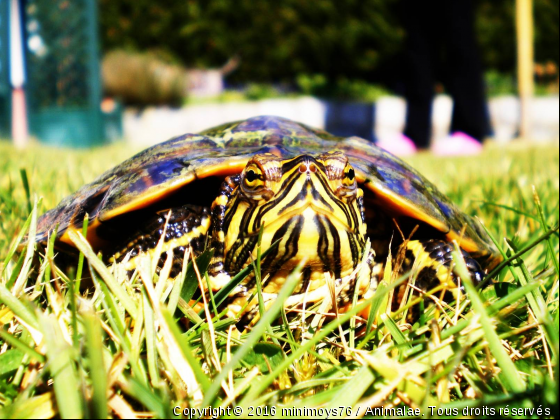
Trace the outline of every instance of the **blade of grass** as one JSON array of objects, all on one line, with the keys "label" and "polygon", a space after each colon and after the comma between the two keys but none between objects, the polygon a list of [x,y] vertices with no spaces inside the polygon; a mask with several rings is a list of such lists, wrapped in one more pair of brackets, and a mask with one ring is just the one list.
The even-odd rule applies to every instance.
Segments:
[{"label": "blade of grass", "polygon": [[202,391],[205,392],[211,387],[211,382],[200,366],[200,365],[194,356],[195,352],[191,349],[186,340],[182,338],[178,327],[170,312],[166,309],[162,309],[161,314],[173,338],[176,342],[183,356],[187,361],[194,374],[195,377]]},{"label": "blade of grass", "polygon": [[23,302],[26,300],[20,300],[13,295],[6,287],[6,286],[0,283],[0,302],[4,304],[17,316],[34,329],[39,330],[39,325],[35,313]]},{"label": "blade of grass", "polygon": [[128,349],[130,349],[130,343],[127,336],[127,329],[124,321],[116,303],[113,298],[114,296],[103,282],[97,277],[93,268],[90,263],[89,267],[93,280],[100,290],[100,299],[106,313],[104,313],[112,328],[114,333],[118,334],[122,338],[121,345],[125,344]]},{"label": "blade of grass", "polygon": [[25,168],[21,168],[20,170],[20,174],[25,192],[27,203],[28,212],[31,212],[32,207],[31,203],[31,199],[29,182],[26,169]]},{"label": "blade of grass", "polygon": [[[428,354],[426,358],[430,360],[417,361],[413,358],[410,362],[400,363],[388,356],[388,346],[383,346],[370,353],[363,353],[361,355],[371,368],[383,377],[387,381],[396,381],[400,382],[398,387],[400,391],[409,397],[416,405],[421,406],[425,400],[429,405],[434,405],[438,401],[427,392],[427,388],[420,379],[419,375],[431,370],[434,363],[430,358],[435,355]],[[439,359],[444,360],[454,355],[452,348],[448,350],[444,348],[439,350],[435,356],[440,356]],[[443,355],[444,351],[447,354]]]},{"label": "blade of grass", "polygon": [[171,406],[169,402],[158,397],[154,392],[141,382],[133,377],[128,377],[123,380],[119,381],[119,385],[124,392],[134,398],[134,399],[153,412],[157,418],[171,418],[172,413],[170,411]]},{"label": "blade of grass", "polygon": [[[335,408],[353,406],[356,404],[365,392],[371,385],[376,377],[368,365],[361,367],[356,375],[355,375],[345,384],[339,387],[339,390],[329,403],[327,404],[327,408]],[[347,415],[345,411],[340,410],[333,418],[341,418]]]},{"label": "blade of grass", "polygon": [[455,263],[455,269],[462,281],[472,305],[474,311],[478,314],[480,322],[490,349],[503,373],[502,378],[508,390],[517,393],[521,393],[525,391],[526,387],[517,370],[513,362],[502,345],[501,341],[495,330],[491,319],[471,279],[465,263],[459,250],[457,249],[452,252],[453,259]]},{"label": "blade of grass", "polygon": [[517,208],[510,206],[502,204],[495,203],[484,201],[486,200],[473,200],[473,202],[479,202],[483,203],[483,207],[487,205],[511,211],[515,213],[526,217],[534,220],[538,219],[533,215],[527,212],[525,212]]},{"label": "blade of grass", "polygon": [[47,347],[47,356],[49,369],[53,378],[53,383],[59,414],[61,418],[82,418],[84,403],[80,394],[80,384],[74,363],[73,348],[66,342],[54,315],[42,315],[39,320],[46,343]]},{"label": "blade of grass", "polygon": [[[173,360],[175,366],[178,374],[185,384],[191,397],[197,404],[202,398],[202,393],[208,385],[208,381],[201,369],[193,354],[185,340],[183,340],[175,322],[172,316],[166,309],[161,307],[160,303],[149,277],[149,272],[142,275],[141,269],[141,277],[144,288],[152,306],[154,318],[158,320],[162,336],[162,343],[164,344],[170,360]],[[145,262],[149,262],[148,258]]]},{"label": "blade of grass", "polygon": [[[203,282],[200,271],[193,257],[192,260],[203,302],[203,308],[206,319],[206,323],[205,325],[208,329],[210,339],[205,342],[211,345],[213,365],[218,371],[220,366],[219,361],[219,357],[216,345],[214,322],[214,320],[211,315]],[[214,301],[212,289],[210,285],[209,277],[204,272],[207,283],[207,288],[208,294],[211,300]],[[198,396],[202,398],[202,394]],[[216,307],[214,302],[214,309]]]},{"label": "blade of grass", "polygon": [[[21,367],[25,365],[25,361],[29,359],[24,352],[20,350],[16,349],[10,349],[0,354],[0,377],[3,377],[7,375],[11,374],[16,371]],[[0,339],[3,339],[2,333],[0,330]]]},{"label": "blade of grass", "polygon": [[66,294],[66,298],[70,301],[71,322],[72,338],[73,344],[76,349],[79,349],[79,342],[78,323],[77,308],[76,297],[75,284],[73,278],[74,278],[71,274],[66,280],[68,290]]},{"label": "blade of grass", "polygon": [[[78,264],[76,274],[76,290],[79,291],[81,283],[83,267],[84,259],[84,253],[80,251],[78,259]],[[85,239],[87,236],[87,232],[89,221],[89,215],[86,213],[83,220],[82,234]]]},{"label": "blade of grass", "polygon": [[[256,260],[252,263],[254,270],[255,280],[257,288],[258,305],[259,311],[259,316],[262,317],[266,309],[264,300],[263,295],[263,290],[261,274],[261,249],[262,237],[264,229],[264,225],[262,225],[260,229],[257,244],[257,256]],[[275,344],[279,345],[279,343],[273,336],[273,331],[270,325],[267,330],[272,339]]]},{"label": "blade of grass", "polygon": [[[220,289],[220,291],[213,296],[217,306],[223,303],[228,297],[231,291],[240,283],[241,283],[253,269],[252,265],[249,265],[237,273],[227,285]],[[281,239],[280,239],[275,242],[262,254],[261,258],[265,258],[279,243]],[[198,313],[201,317],[202,311]]]},{"label": "blade of grass", "polygon": [[134,327],[132,331],[131,344],[131,359],[133,364],[138,362],[141,352],[145,349],[142,345],[145,335],[145,325],[144,314],[143,310],[139,311],[137,319],[134,322]]},{"label": "blade of grass", "polygon": [[390,333],[393,339],[397,344],[399,350],[401,361],[402,361],[405,349],[411,349],[412,345],[408,342],[406,338],[392,318],[385,313],[380,314],[380,318],[383,323],[386,327]]},{"label": "blade of grass", "polygon": [[157,369],[156,339],[156,326],[154,322],[154,314],[145,290],[143,290],[142,293],[143,300],[142,301],[142,306],[144,314],[145,335],[146,349],[146,358],[148,366],[148,372],[152,386],[157,388],[159,385],[159,377]]},{"label": "blade of grass", "polygon": [[85,336],[85,346],[87,350],[91,380],[91,384],[93,392],[91,397],[92,401],[91,407],[93,411],[93,418],[105,419],[108,415],[107,406],[108,408],[107,391],[107,374],[103,358],[103,340],[101,327],[99,319],[95,314],[88,314],[83,317]]},{"label": "blade of grass", "polygon": [[[337,394],[339,390],[336,386],[335,388],[331,388],[311,396],[302,399],[298,399],[294,401],[289,407],[299,408],[316,407],[320,407],[324,405],[329,403]],[[258,399],[251,403],[252,406],[257,406],[266,404],[267,399],[263,398]],[[286,418],[301,418],[296,415],[291,416],[286,416]],[[270,397],[270,395],[266,395],[265,397]]]},{"label": "blade of grass", "polygon": [[22,253],[19,258],[15,266],[7,283],[6,282],[6,286],[9,290],[12,287],[16,280],[19,274],[21,273],[25,257],[25,253]]},{"label": "blade of grass", "polygon": [[[184,301],[188,303],[192,298],[194,294],[198,288],[198,277],[197,279],[195,268],[194,268],[192,255],[190,253],[185,255],[186,258],[188,256],[191,261],[188,261],[185,277],[183,281],[183,286],[181,290],[180,296]],[[201,272],[207,271],[209,265],[213,255],[213,250],[205,250],[201,255],[196,258],[196,262],[197,266]]]},{"label": "blade of grass", "polygon": [[489,230],[483,225],[482,225],[485,230],[488,234],[494,243],[502,253],[503,261],[498,264],[486,277],[484,281],[477,287],[481,288],[484,287],[488,281],[496,276],[500,271],[514,260],[520,257],[532,249],[541,242],[545,240],[553,234],[558,232],[559,228],[558,226],[549,230],[547,232],[520,249],[519,251],[512,255],[508,257],[500,248],[498,243],[493,236]]},{"label": "blade of grass", "polygon": [[362,349],[376,332],[376,330],[371,330],[374,321],[377,316],[377,314],[381,308],[386,308],[387,302],[383,301],[388,299],[388,294],[408,279],[410,273],[405,273],[395,281],[389,284],[384,280],[380,282],[371,300],[371,305],[366,326],[367,333],[358,345],[357,349]]},{"label": "blade of grass", "polygon": [[210,302],[212,306],[212,309],[216,318],[217,318],[216,321],[219,319],[217,306],[214,298],[214,294],[212,290],[210,279],[210,278],[207,271],[206,273],[205,271],[204,276],[207,287]]},{"label": "blade of grass", "polygon": [[[333,321],[326,325],[310,339],[290,355],[269,374],[261,378],[261,380],[254,384],[249,391],[240,404],[242,405],[248,401],[252,401],[254,399],[271,385],[274,380],[296,360],[312,348],[341,325],[348,321],[356,314],[371,305],[371,300],[366,300],[343,314]],[[379,292],[387,293],[390,288]],[[275,304],[276,305],[280,299],[280,296],[278,300]]]},{"label": "blade of grass", "polygon": [[0,411],[0,415],[7,414],[2,418],[25,419],[47,419],[56,417],[57,413],[55,406],[55,396],[53,392],[47,392],[41,395],[18,399],[13,406],[7,406],[5,412]]},{"label": "blade of grass", "polygon": [[[497,301],[487,308],[487,313],[491,316],[498,312],[501,309],[512,304],[518,300],[524,298],[529,293],[540,286],[539,282],[538,283],[528,284],[516,290],[505,297]],[[471,318],[460,320],[457,324],[442,331],[441,335],[441,339],[444,340],[449,337],[458,333],[471,324]]]},{"label": "blade of grass", "polygon": [[117,343],[123,350],[123,352],[127,355],[132,371],[139,380],[143,380],[147,383],[148,379],[142,365],[138,360],[134,358],[134,353],[131,346],[131,342],[130,331],[126,327],[117,308],[117,306],[113,299],[113,296],[110,292],[106,284],[104,283],[97,277],[96,272],[90,264],[89,263],[90,273],[94,282],[101,291],[101,304],[104,309],[104,313],[116,337],[118,338]]},{"label": "blade of grass", "polygon": [[[369,283],[369,279],[366,277],[370,277],[369,268],[367,261],[370,253],[371,245],[370,240],[368,239],[364,250],[361,262],[360,269],[357,275],[354,291],[352,299],[352,307],[356,306],[359,297],[360,285],[363,284]],[[352,318],[350,321],[350,325],[349,344],[350,348],[355,348],[355,339],[356,319]]]},{"label": "blade of grass", "polygon": [[[519,285],[523,286],[534,282],[531,276],[523,262],[524,261],[517,257],[509,267],[512,275]],[[527,298],[532,310],[536,312],[540,312],[540,309],[546,307],[546,303],[538,288],[531,293],[527,295]],[[513,242],[506,238],[506,243],[513,254],[518,250]]]},{"label": "blade of grass", "polygon": [[[556,357],[558,356],[558,330],[553,330],[553,320],[547,308],[546,302],[541,293],[540,288],[536,288],[526,295],[527,299],[536,318],[540,325],[542,325],[550,348]],[[519,278],[523,286],[530,284],[534,284],[535,282],[525,264],[520,258],[515,262],[522,274]],[[508,240],[508,244],[514,252],[516,249],[514,243]]]},{"label": "blade of grass", "polygon": [[31,358],[36,360],[41,363],[45,363],[45,357],[40,353],[23,342],[15,337],[11,334],[3,330],[0,330],[0,338],[5,342],[15,349],[17,349],[26,354]]},{"label": "blade of grass", "polygon": [[31,224],[33,218],[33,214],[31,213],[26,220],[15,240],[12,243],[9,249],[6,257],[4,260],[2,275],[4,275],[6,270],[7,270],[9,261],[12,259],[23,237],[28,231]]},{"label": "blade of grass", "polygon": [[277,298],[269,309],[257,323],[244,342],[233,355],[229,363],[225,365],[220,373],[214,380],[205,395],[202,404],[203,407],[210,405],[213,403],[221,386],[221,383],[226,380],[230,370],[237,366],[247,353],[251,351],[254,345],[261,337],[272,321],[277,317],[284,302],[292,293],[299,280],[300,273],[304,263],[302,261],[288,277]]},{"label": "blade of grass", "polygon": [[54,263],[54,247],[59,226],[58,224],[57,224],[51,234],[47,243],[46,256],[48,263],[45,269],[45,274],[44,272],[46,282],[50,282],[51,278],[51,270]]},{"label": "blade of grass", "polygon": [[132,318],[136,319],[137,311],[137,306],[122,286],[118,283],[102,261],[97,256],[82,234],[74,231],[67,231],[68,235],[70,239],[85,256],[93,267],[98,272],[113,294],[118,298]]},{"label": "blade of grass", "polygon": [[287,317],[286,312],[284,307],[281,308],[281,313],[283,324],[284,330],[286,334],[287,338],[287,340],[291,348],[292,352],[295,350],[296,346],[296,342],[293,336]]},{"label": "blade of grass", "polygon": [[261,247],[262,237],[264,225],[261,225],[258,238],[257,245],[257,259],[252,263],[254,270],[255,279],[257,288],[258,306],[259,310],[259,314],[261,318],[264,314],[265,309],[262,291],[261,266]]},{"label": "blade of grass", "polygon": [[37,201],[36,199],[31,214],[31,221],[29,230],[28,241],[26,249],[25,259],[23,265],[23,267],[12,289],[12,293],[16,296],[19,296],[25,285],[27,283],[29,271],[32,265],[33,257],[35,250],[35,242],[37,223]]},{"label": "blade of grass", "polygon": [[171,313],[175,313],[177,308],[184,282],[185,281],[190,253],[190,249],[188,246],[185,250],[183,257],[182,270],[180,274],[178,279],[175,280],[168,302],[168,308]]},{"label": "blade of grass", "polygon": [[[542,228],[544,230],[550,229],[546,222],[546,219],[544,213],[539,196],[534,185],[533,186],[533,195],[535,204],[537,208],[538,213]],[[551,238],[547,237],[546,241],[547,243],[547,247],[550,258],[554,265],[557,276],[560,276],[560,273],[558,257],[554,252],[554,247]]]}]

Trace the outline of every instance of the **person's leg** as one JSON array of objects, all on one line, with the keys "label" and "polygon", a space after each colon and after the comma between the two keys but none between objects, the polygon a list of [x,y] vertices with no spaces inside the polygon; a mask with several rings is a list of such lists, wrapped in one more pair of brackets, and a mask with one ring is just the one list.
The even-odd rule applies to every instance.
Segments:
[{"label": "person's leg", "polygon": [[479,141],[489,134],[490,130],[489,118],[484,88],[483,73],[474,30],[474,6],[472,0],[454,0],[445,2],[445,14],[447,18],[443,23],[446,27],[444,32],[447,84],[454,101],[454,106],[451,127],[451,132],[462,132]]},{"label": "person's leg", "polygon": [[402,4],[403,10],[403,20],[407,34],[404,65],[405,83],[405,96],[407,103],[407,109],[406,124],[404,134],[415,142],[416,148],[423,149],[429,147],[431,132],[431,117],[434,82],[433,54],[435,46],[431,36],[433,21],[433,7],[426,2],[415,0],[403,0]]}]

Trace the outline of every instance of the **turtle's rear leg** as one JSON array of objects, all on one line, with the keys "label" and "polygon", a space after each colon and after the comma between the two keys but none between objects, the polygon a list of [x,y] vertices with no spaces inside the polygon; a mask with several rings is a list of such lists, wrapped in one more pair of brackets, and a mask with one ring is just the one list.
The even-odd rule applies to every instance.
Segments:
[{"label": "turtle's rear leg", "polygon": [[206,248],[207,236],[211,223],[210,210],[206,207],[187,205],[159,211],[143,222],[134,235],[128,237],[126,241],[115,248],[108,259],[110,263],[123,261],[127,255],[130,255],[125,268],[130,271],[135,269],[140,255],[146,253],[153,257],[158,243],[162,237],[165,229],[165,235],[161,254],[159,258],[158,267],[162,267],[167,257],[167,251],[172,250],[174,255],[171,277],[178,275],[182,268],[182,263],[186,248],[190,246],[197,256]]},{"label": "turtle's rear leg", "polygon": [[[411,275],[410,280],[402,285],[396,290],[393,302],[393,309],[395,309],[400,305],[409,284],[414,283],[415,288],[425,292],[429,291],[441,285],[445,286],[444,290],[452,291],[458,284],[463,291],[463,287],[453,270],[453,263],[452,252],[455,248],[452,243],[442,240],[433,240],[421,241],[416,240],[407,242],[404,249],[399,250],[399,253],[404,252],[404,258],[402,258],[402,264],[399,270],[399,274],[401,275],[410,271]],[[480,283],[484,277],[484,272],[478,262],[474,259],[465,251],[461,249],[462,255],[472,280],[476,284]],[[418,290],[413,293],[419,295]]]}]

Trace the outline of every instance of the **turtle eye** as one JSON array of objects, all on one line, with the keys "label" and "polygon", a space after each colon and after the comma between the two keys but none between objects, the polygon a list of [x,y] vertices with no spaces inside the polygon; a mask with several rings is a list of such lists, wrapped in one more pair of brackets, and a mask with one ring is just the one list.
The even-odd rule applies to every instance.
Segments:
[{"label": "turtle eye", "polygon": [[246,180],[251,183],[252,182],[254,182],[257,178],[257,174],[252,170],[248,170],[246,174]]},{"label": "turtle eye", "polygon": [[252,160],[250,160],[241,174],[240,189],[245,199],[254,201],[269,200],[274,194],[273,188],[277,185],[282,175],[282,160],[271,154],[256,155]]},{"label": "turtle eye", "polygon": [[248,167],[244,173],[244,186],[249,189],[253,190],[259,187],[263,186],[264,182],[263,183],[262,171],[256,165]]},{"label": "turtle eye", "polygon": [[336,194],[341,198],[349,199],[355,196],[357,192],[357,186],[355,170],[353,168],[350,164],[346,164],[342,175],[340,184],[336,190]]},{"label": "turtle eye", "polygon": [[355,171],[350,165],[346,165],[344,172],[343,184],[347,186],[353,186],[355,183]]}]

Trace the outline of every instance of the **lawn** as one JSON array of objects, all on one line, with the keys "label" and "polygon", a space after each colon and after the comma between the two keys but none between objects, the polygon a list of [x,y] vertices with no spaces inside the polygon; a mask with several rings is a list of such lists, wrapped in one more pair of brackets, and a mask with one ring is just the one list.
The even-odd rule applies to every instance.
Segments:
[{"label": "lawn", "polygon": [[[224,417],[376,417],[415,416],[420,417],[558,417],[558,342],[559,330],[558,291],[559,147],[512,144],[504,148],[490,145],[480,157],[447,159],[421,154],[407,160],[452,199],[463,211],[480,218],[496,241],[508,262],[490,274],[485,288],[477,289],[466,282],[467,295],[442,306],[431,305],[413,326],[405,322],[406,309],[394,312],[384,309],[393,282],[382,283],[371,302],[357,303],[349,312],[325,319],[318,305],[288,320],[278,299],[253,328],[240,334],[231,327],[235,322],[216,312],[211,303],[200,314],[187,304],[185,285],[199,281],[191,263],[178,282],[155,274],[148,258],[132,278],[119,266],[106,268],[83,239],[74,238],[86,258],[68,271],[60,271],[51,245],[42,256],[35,256],[33,247],[13,252],[23,233],[34,232],[36,217],[57,204],[62,198],[137,151],[123,144],[85,151],[58,150],[35,145],[23,153],[0,141],[0,407],[0,417],[168,417],[180,411],[189,418],[217,415]],[[377,311],[366,321],[354,315],[370,303]],[[86,290],[78,286],[83,273],[93,277],[93,285]],[[287,296],[297,276],[293,275],[280,293]],[[205,254],[197,262],[204,272]],[[419,303],[413,299],[408,307]]]}]

